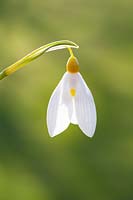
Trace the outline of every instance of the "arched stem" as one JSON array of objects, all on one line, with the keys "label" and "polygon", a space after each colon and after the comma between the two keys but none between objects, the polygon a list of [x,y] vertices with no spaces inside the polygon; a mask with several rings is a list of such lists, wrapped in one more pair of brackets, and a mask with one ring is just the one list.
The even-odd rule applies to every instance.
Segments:
[{"label": "arched stem", "polygon": [[74,55],[72,49],[69,47],[68,49],[71,56],[74,57]]},{"label": "arched stem", "polygon": [[78,45],[71,41],[67,40],[59,40],[61,41],[56,41],[45,45],[33,51],[24,57],[13,64],[6,68],[0,72],[0,80],[1,80],[6,77],[12,74],[16,71],[32,61],[44,54],[46,52],[52,51],[65,48],[78,48]]}]

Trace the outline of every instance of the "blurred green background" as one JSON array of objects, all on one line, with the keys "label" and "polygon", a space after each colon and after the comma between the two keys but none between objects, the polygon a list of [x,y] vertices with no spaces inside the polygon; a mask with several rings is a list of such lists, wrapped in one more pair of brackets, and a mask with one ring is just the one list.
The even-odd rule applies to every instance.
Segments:
[{"label": "blurred green background", "polygon": [[71,40],[77,43],[81,47],[74,51],[79,60],[80,64],[81,73],[93,93],[97,109],[98,117],[97,129],[94,136],[91,140],[83,134],[77,126],[70,125],[68,129],[60,135],[54,138],[49,137],[46,125],[46,112],[49,99],[54,89],[65,72],[65,67],[69,54],[67,50],[62,50],[48,53],[31,63],[26,67],[0,82],[0,200],[65,200],[72,199],[79,200],[83,199],[100,200],[122,200],[133,199],[133,87],[133,1],[129,0],[113,0],[109,1],[101,0],[81,0],[65,0],[45,1],[25,0],[21,1],[15,0],[0,0],[0,69],[13,63],[28,53],[40,46],[56,40],[67,39]]}]

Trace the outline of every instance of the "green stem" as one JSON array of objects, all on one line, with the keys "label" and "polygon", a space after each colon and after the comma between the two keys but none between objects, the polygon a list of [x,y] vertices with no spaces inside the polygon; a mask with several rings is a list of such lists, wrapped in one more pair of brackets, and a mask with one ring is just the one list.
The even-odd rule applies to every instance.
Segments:
[{"label": "green stem", "polygon": [[60,49],[65,48],[78,48],[78,45],[72,42],[73,41],[63,40],[59,40],[61,41],[56,41],[45,45],[33,51],[24,57],[13,64],[6,68],[2,71],[0,73],[0,80],[1,80],[7,76],[10,75],[16,71],[37,58],[42,55],[46,52]]}]

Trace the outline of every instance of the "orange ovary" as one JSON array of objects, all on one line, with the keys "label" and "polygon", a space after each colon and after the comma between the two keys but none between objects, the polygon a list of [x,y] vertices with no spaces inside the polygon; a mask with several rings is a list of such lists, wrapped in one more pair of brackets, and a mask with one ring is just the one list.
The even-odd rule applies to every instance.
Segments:
[{"label": "orange ovary", "polygon": [[71,88],[70,91],[71,96],[75,96],[76,94],[76,90],[73,88]]},{"label": "orange ovary", "polygon": [[79,70],[79,64],[77,58],[73,56],[71,56],[68,60],[66,67],[66,70],[71,73],[77,73]]}]

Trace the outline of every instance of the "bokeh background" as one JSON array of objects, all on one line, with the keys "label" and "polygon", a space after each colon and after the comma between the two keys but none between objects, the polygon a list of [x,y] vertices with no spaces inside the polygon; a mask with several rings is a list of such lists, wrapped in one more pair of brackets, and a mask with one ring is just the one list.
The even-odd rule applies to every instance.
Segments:
[{"label": "bokeh background", "polygon": [[0,70],[13,63],[31,51],[43,45],[53,41],[64,39],[68,39],[77,43],[81,47],[74,51],[79,60],[81,72],[93,94],[97,108],[98,118],[97,128],[94,136],[91,140],[83,134],[77,126],[72,125],[64,132],[60,135],[54,138],[49,137],[46,125],[46,113],[48,102],[52,92],[58,83],[65,71],[65,67],[69,54],[67,50],[63,50],[47,53],[16,73],[0,82],[0,200],[66,200],[70,199],[75,200],[87,199],[96,200],[122,200],[133,199],[133,86],[133,0],[113,0],[109,1],[101,0],[61,0],[50,1],[34,0],[25,0],[21,1],[15,0],[0,0]]}]

